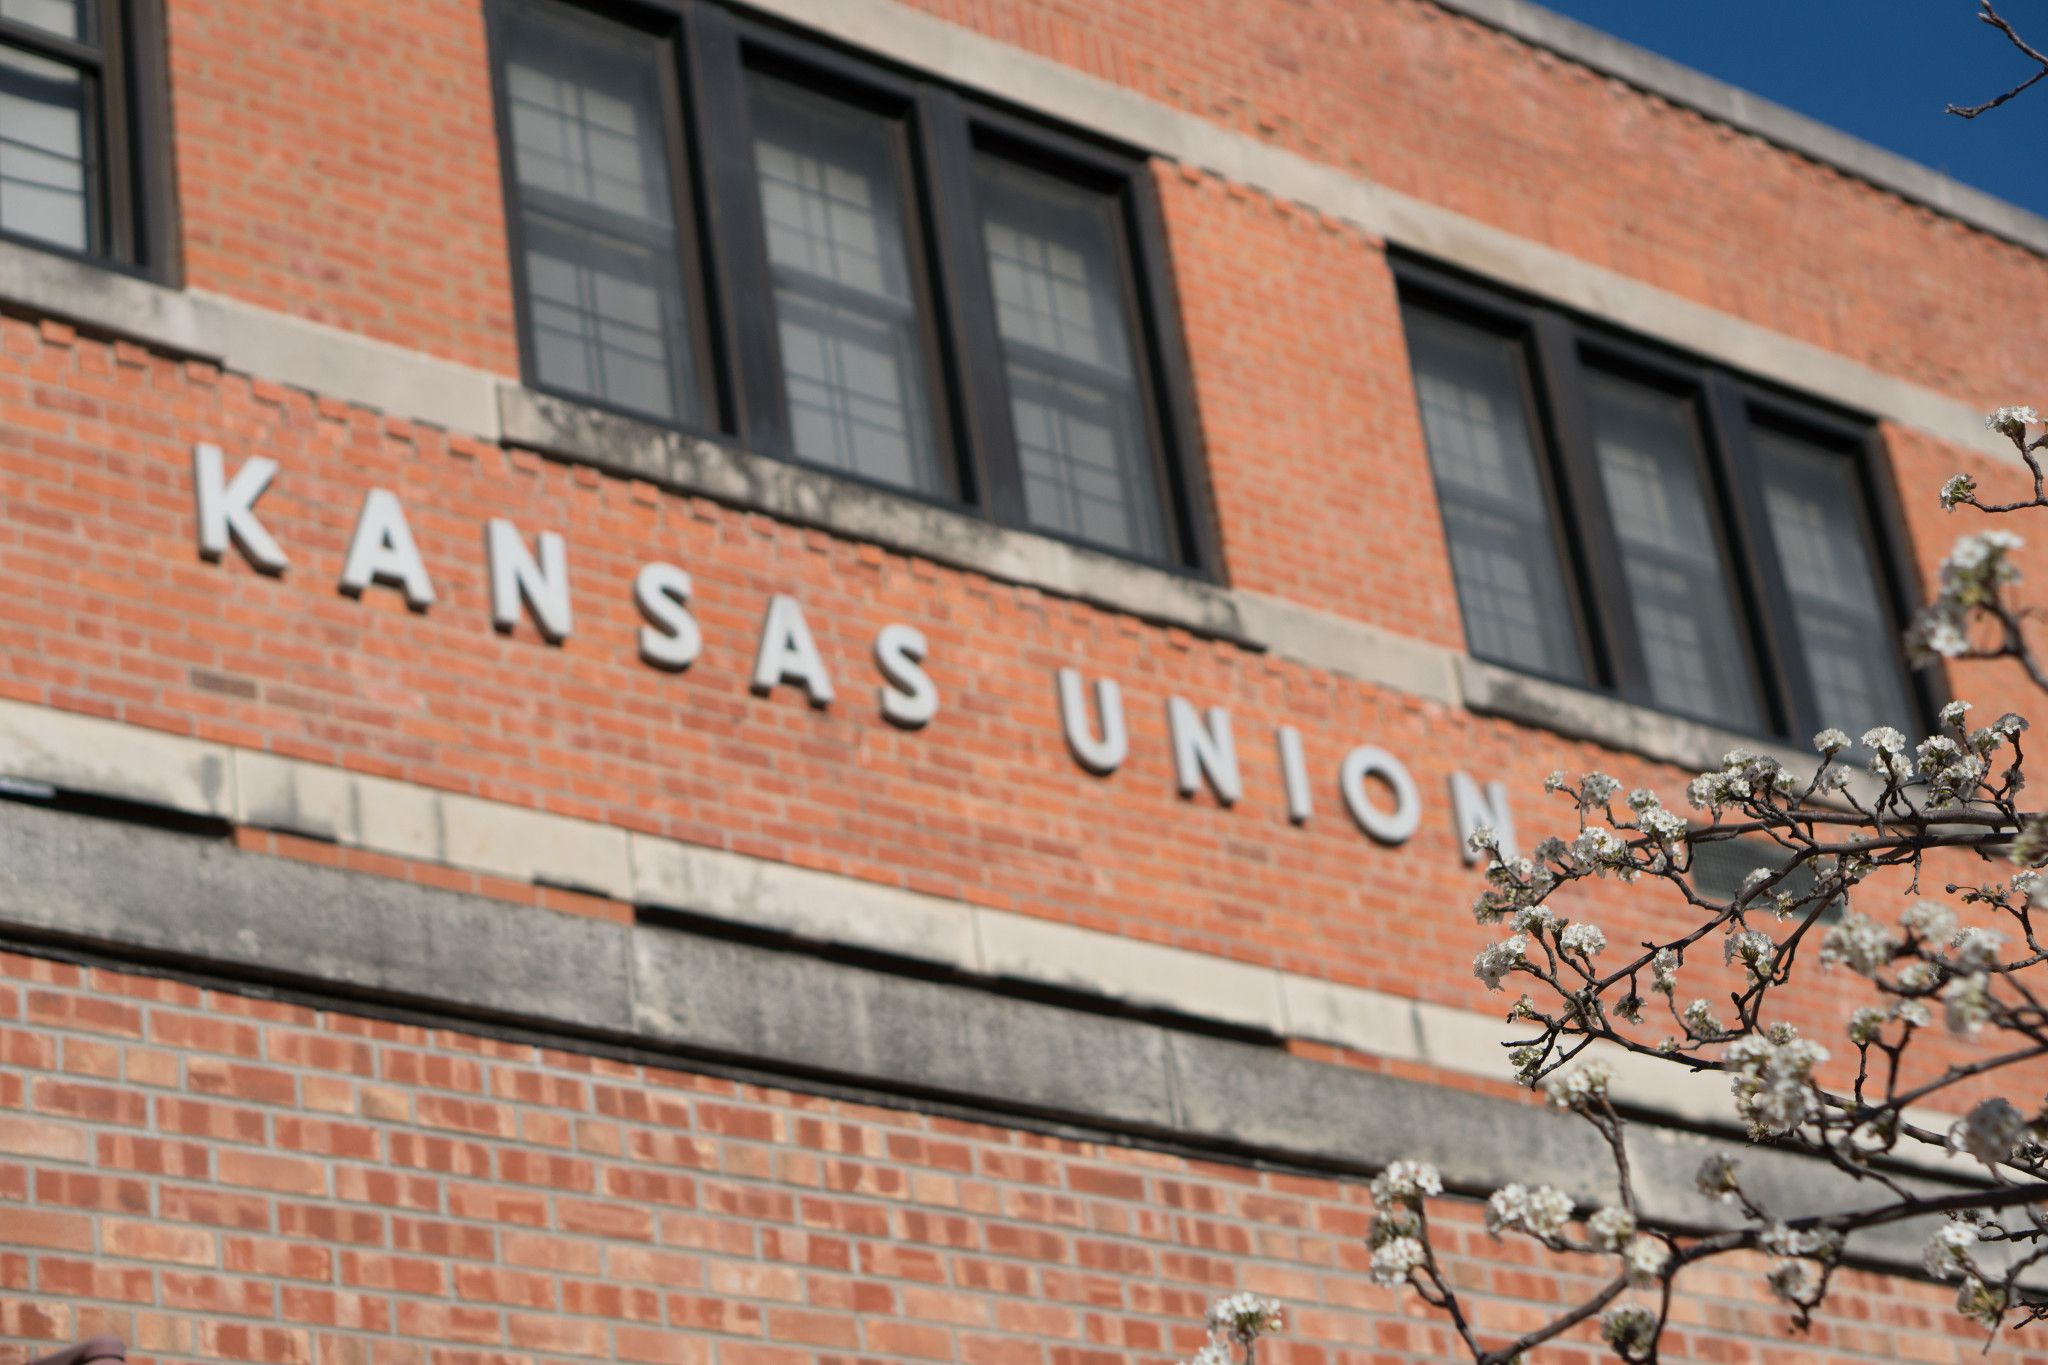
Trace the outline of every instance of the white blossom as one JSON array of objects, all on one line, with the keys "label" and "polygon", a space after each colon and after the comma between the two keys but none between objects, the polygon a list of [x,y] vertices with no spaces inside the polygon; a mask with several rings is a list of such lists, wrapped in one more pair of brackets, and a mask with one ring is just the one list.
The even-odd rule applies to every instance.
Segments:
[{"label": "white blossom", "polygon": [[1767,1284],[1774,1295],[1784,1302],[1796,1305],[1810,1303],[1818,1287],[1818,1277],[1811,1264],[1804,1260],[1783,1260],[1766,1277]]},{"label": "white blossom", "polygon": [[1623,1268],[1631,1287],[1644,1288],[1656,1282],[1669,1265],[1671,1258],[1670,1248],[1657,1238],[1647,1235],[1637,1235],[1628,1243],[1624,1253]]},{"label": "white blossom", "polygon": [[1474,975],[1486,984],[1488,990],[1500,990],[1503,978],[1513,969],[1526,961],[1527,941],[1522,935],[1516,934],[1507,939],[1489,946],[1476,955],[1473,962]]},{"label": "white blossom", "polygon": [[1570,844],[1571,855],[1582,865],[1600,871],[1617,866],[1626,861],[1626,847],[1623,841],[1605,826],[1589,824]]},{"label": "white blossom", "polygon": [[1282,1323],[1282,1310],[1279,1302],[1242,1292],[1215,1300],[1208,1311],[1207,1324],[1213,1337],[1232,1340],[1241,1345],[1249,1344],[1265,1334],[1280,1330]]},{"label": "white blossom", "polygon": [[1739,1186],[1736,1172],[1737,1160],[1725,1152],[1716,1152],[1703,1161],[1695,1177],[1695,1187],[1703,1195],[1718,1202],[1732,1202],[1737,1196]]},{"label": "white blossom", "polygon": [[1549,1185],[1540,1185],[1532,1188],[1516,1181],[1490,1195],[1485,1219],[1488,1230],[1496,1235],[1506,1231],[1521,1231],[1540,1238],[1556,1237],[1571,1219],[1572,1202],[1569,1196]]},{"label": "white blossom", "polygon": [[1988,976],[1981,973],[1955,979],[1942,992],[1947,1027],[1952,1033],[1962,1036],[1974,1036],[1990,1019],[1993,1012]]},{"label": "white blossom", "polygon": [[1816,750],[1825,756],[1832,757],[1849,747],[1850,739],[1842,730],[1835,728],[1826,728],[1814,735],[1813,745]]},{"label": "white blossom", "polygon": [[1689,827],[1684,819],[1660,807],[1643,810],[1638,817],[1638,826],[1645,833],[1662,843],[1673,844],[1683,839]]},{"label": "white blossom", "polygon": [[1851,1016],[1848,1027],[1848,1033],[1852,1041],[1859,1045],[1867,1045],[1877,1040],[1892,1016],[1883,1008],[1866,1006],[1857,1009]]},{"label": "white blossom", "polygon": [[1657,1315],[1644,1306],[1628,1303],[1609,1308],[1601,1318],[1601,1333],[1604,1340],[1619,1353],[1628,1358],[1638,1358],[1647,1353],[1654,1341],[1658,1325]]},{"label": "white blossom", "polygon": [[1724,943],[1724,963],[1742,962],[1751,977],[1759,979],[1767,977],[1773,966],[1776,948],[1775,942],[1767,935],[1757,931],[1740,931],[1728,935]]},{"label": "white blossom", "polygon": [[1959,1289],[1956,1301],[1956,1311],[1989,1330],[1995,1330],[2000,1324],[2007,1302],[2007,1291],[2002,1289],[1994,1290],[1973,1276],[1965,1279]]},{"label": "white blossom", "polygon": [[1559,1107],[1576,1108],[1595,1099],[1604,1099],[1608,1093],[1612,1078],[1612,1069],[1604,1062],[1595,1060],[1587,1062],[1569,1074],[1554,1076],[1549,1082],[1546,1089],[1551,1102]]},{"label": "white blossom", "polygon": [[1237,1365],[1228,1346],[1223,1342],[1212,1338],[1201,1347],[1185,1365]]},{"label": "white blossom", "polygon": [[1607,940],[1603,931],[1591,923],[1579,922],[1567,926],[1559,936],[1560,945],[1565,951],[1583,954],[1588,957],[1596,956],[1606,948]]},{"label": "white blossom", "polygon": [[1822,938],[1818,960],[1824,968],[1842,964],[1859,975],[1872,978],[1897,955],[1900,944],[1890,930],[1874,920],[1855,912],[1848,912]]},{"label": "white blossom", "polygon": [[1818,1227],[1803,1229],[1794,1229],[1782,1223],[1776,1223],[1765,1230],[1760,1239],[1765,1249],[1777,1255],[1788,1256],[1819,1257],[1831,1260],[1839,1254],[1845,1239],[1841,1233],[1833,1229]]},{"label": "white blossom", "polygon": [[1955,914],[1951,907],[1939,901],[1924,899],[1916,902],[1901,914],[1901,924],[1918,938],[1931,941],[1949,937],[1954,933],[1956,925]]},{"label": "white blossom", "polygon": [[1583,810],[1606,804],[1620,789],[1620,782],[1608,774],[1596,771],[1584,774],[1580,786],[1580,805]]},{"label": "white blossom", "polygon": [[2016,443],[2023,441],[2026,426],[2040,424],[2041,418],[2032,406],[2003,406],[1988,414],[1984,421],[1987,429],[2006,436]]},{"label": "white blossom", "polygon": [[1726,1030],[1715,1015],[1711,1001],[1701,998],[1692,1001],[1681,1014],[1682,1021],[1694,1037],[1709,1041],[1716,1040],[1724,1036]]},{"label": "white blossom", "polygon": [[1586,1219],[1587,1232],[1594,1245],[1604,1250],[1619,1251],[1636,1232],[1637,1226],[1635,1216],[1625,1209],[1617,1206],[1602,1207]]},{"label": "white blossom", "polygon": [[1968,1252],[1980,1240],[1977,1231],[1966,1223],[1947,1221],[1929,1237],[1923,1249],[1922,1257],[1923,1267],[1930,1276],[1938,1280],[1949,1279],[1969,1269]]},{"label": "white blossom", "polygon": [[1778,1135],[1789,1133],[1821,1112],[1821,1100],[1811,1078],[1814,1068],[1828,1057],[1826,1050],[1812,1041],[1798,1038],[1788,1026],[1778,1025],[1767,1035],[1748,1034],[1729,1045],[1725,1057],[1737,1110],[1760,1133]]},{"label": "white blossom", "polygon": [[1674,994],[1676,974],[1680,964],[1678,953],[1672,947],[1658,949],[1651,960],[1652,980],[1652,989],[1667,996]]},{"label": "white blossom", "polygon": [[1371,1256],[1370,1273],[1374,1282],[1384,1287],[1397,1287],[1406,1281],[1410,1273],[1425,1263],[1427,1253],[1421,1241],[1413,1237],[1395,1237],[1374,1248]]},{"label": "white blossom", "polygon": [[2003,936],[1992,931],[1976,927],[1967,927],[1954,934],[1950,941],[1948,957],[1953,970],[1965,973],[1981,972],[1996,964],[1999,959],[2004,941]]},{"label": "white blossom", "polygon": [[1992,1167],[2006,1160],[2026,1133],[2027,1118],[2019,1109],[2004,1098],[1993,1098],[1980,1102],[1950,1128],[1947,1139],[1950,1150],[1968,1154]]},{"label": "white blossom", "polygon": [[1371,1183],[1370,1190],[1376,1206],[1383,1210],[1402,1205],[1419,1205],[1423,1197],[1441,1195],[1443,1187],[1439,1173],[1433,1165],[1421,1161],[1399,1160],[1389,1164]]},{"label": "white blossom", "polygon": [[1972,709],[1972,704],[1963,700],[1952,700],[1944,705],[1938,714],[1938,718],[1943,725],[1958,729],[1962,728],[1967,712]]}]

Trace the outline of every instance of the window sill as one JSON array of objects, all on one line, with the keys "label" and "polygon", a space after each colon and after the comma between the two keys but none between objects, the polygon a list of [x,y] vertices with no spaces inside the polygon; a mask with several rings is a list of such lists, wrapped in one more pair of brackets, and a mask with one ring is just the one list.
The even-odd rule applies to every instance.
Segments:
[{"label": "window sill", "polygon": [[[1727,751],[1740,748],[1768,755],[1796,774],[1810,775],[1819,763],[1818,755],[1780,740],[1747,736],[1636,705],[1589,690],[1519,672],[1462,654],[1456,664],[1460,692],[1469,710],[1635,754],[1696,773],[1719,768]],[[1859,769],[1851,769],[1850,794],[1862,802],[1876,797],[1877,781]]]},{"label": "window sill", "polygon": [[1262,651],[1265,647],[1236,594],[1214,584],[1044,535],[1006,527],[911,496],[509,383],[498,388],[498,427],[505,442],[568,460],[928,559]]}]

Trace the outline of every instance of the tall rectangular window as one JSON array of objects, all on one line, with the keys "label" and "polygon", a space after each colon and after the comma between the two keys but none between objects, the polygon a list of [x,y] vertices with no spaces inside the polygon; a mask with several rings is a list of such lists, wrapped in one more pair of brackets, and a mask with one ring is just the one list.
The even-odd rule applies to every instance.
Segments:
[{"label": "tall rectangular window", "polygon": [[903,133],[899,122],[784,81],[752,71],[749,86],[756,163],[793,451],[800,458],[921,492],[938,493],[949,489],[934,430],[925,323],[907,239],[908,204]]},{"label": "tall rectangular window", "polygon": [[879,65],[705,0],[484,0],[490,17],[528,380],[539,387],[703,434],[725,432],[751,451],[911,494],[922,501],[1170,569],[1210,574],[1218,567],[1156,192],[1143,154],[988,105],[931,77]]},{"label": "tall rectangular window", "polygon": [[1115,199],[982,152],[975,163],[983,239],[1003,350],[1027,515],[1034,525],[1154,558],[1164,556],[1166,542],[1134,347],[1123,313],[1130,286],[1121,261]]},{"label": "tall rectangular window", "polygon": [[1756,435],[1766,512],[1791,603],[1797,639],[1813,693],[1813,725],[1838,727],[1853,737],[1876,725],[1902,725],[1912,713],[1909,685],[1897,646],[1899,628],[1887,608],[1864,499],[1850,457],[1763,427]]},{"label": "tall rectangular window", "polygon": [[170,269],[168,149],[165,144],[158,0],[0,0],[0,235],[163,275]]},{"label": "tall rectangular window", "polygon": [[1705,485],[1696,413],[1690,399],[1596,372],[1588,380],[1594,446],[1650,682],[1651,696],[1658,707],[1715,722],[1743,733],[1761,733],[1764,719],[1747,640],[1737,623],[1734,580],[1720,542]]},{"label": "tall rectangular window", "polygon": [[671,129],[673,66],[666,44],[582,11],[554,4],[519,3],[511,6],[505,39],[504,84],[524,269],[526,338],[535,378],[544,386],[685,424],[702,420],[704,399],[696,379],[694,331],[682,268]]},{"label": "tall rectangular window", "polygon": [[1519,340],[1412,308],[1407,313],[1410,358],[1461,611],[1471,647],[1476,654],[1523,669],[1572,681],[1586,681],[1585,661],[1560,553],[1560,544],[1532,422],[1523,346]]},{"label": "tall rectangular window", "polygon": [[1833,412],[1691,358],[1657,349],[1539,303],[1513,298],[1452,274],[1396,256],[1404,325],[1460,612],[1473,656],[1749,737],[1801,742],[1828,725],[1856,735],[1877,724],[1924,730],[1933,706],[1908,668],[1897,621],[1878,494],[1880,454],[1869,422]]}]

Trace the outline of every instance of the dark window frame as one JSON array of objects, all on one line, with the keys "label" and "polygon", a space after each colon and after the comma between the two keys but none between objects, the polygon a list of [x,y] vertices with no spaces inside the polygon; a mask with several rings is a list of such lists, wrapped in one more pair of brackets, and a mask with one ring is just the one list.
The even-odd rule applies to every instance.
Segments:
[{"label": "dark window frame", "polygon": [[[1550,680],[1668,714],[1680,714],[1654,701],[1621,560],[1620,547],[1593,450],[1588,376],[1603,373],[1684,396],[1694,409],[1707,515],[1729,573],[1729,608],[1751,654],[1767,738],[1801,743],[1822,727],[1787,583],[1768,521],[1754,433],[1763,427],[1845,458],[1859,500],[1857,526],[1877,575],[1877,597],[1896,641],[1919,604],[1909,536],[1876,420],[1617,330],[1610,325],[1400,253],[1391,254],[1402,309],[1417,309],[1518,340],[1534,392],[1532,428],[1592,683]],[[1914,715],[1900,719],[1928,733],[1932,717],[1947,698],[1939,669],[1910,667],[1899,646],[1900,671]],[[1487,661],[1526,674],[1528,669],[1498,660]],[[1682,716],[1724,730],[1719,721]]]},{"label": "dark window frame", "polygon": [[[1059,129],[963,92],[933,74],[908,69],[704,0],[547,0],[640,30],[672,46],[682,126],[668,128],[673,175],[696,240],[683,246],[682,274],[705,316],[696,348],[712,369],[713,421],[690,426],[539,384],[533,357],[505,79],[505,9],[521,0],[489,0],[487,22],[524,382],[546,393],[703,436],[733,440],[754,451],[859,485],[1182,575],[1221,581],[1224,574],[1162,211],[1148,159],[1141,152]],[[793,450],[767,250],[756,183],[746,76],[756,69],[899,122],[905,229],[925,355],[929,421],[950,492],[928,492],[799,459]],[[1029,522],[973,182],[974,157],[985,150],[1112,195],[1125,280],[1121,303],[1131,339],[1166,552],[1154,557]]]},{"label": "dark window frame", "polygon": [[22,21],[0,18],[0,45],[79,70],[87,90],[85,140],[88,162],[87,246],[81,250],[21,232],[0,229],[1,240],[177,287],[182,283],[173,170],[163,0],[83,0],[86,39],[70,39]]}]

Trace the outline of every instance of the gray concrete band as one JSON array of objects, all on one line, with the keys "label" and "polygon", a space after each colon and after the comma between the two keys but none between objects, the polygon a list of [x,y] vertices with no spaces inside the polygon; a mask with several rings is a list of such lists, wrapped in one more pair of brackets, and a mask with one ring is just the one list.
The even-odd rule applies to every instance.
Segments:
[{"label": "gray concrete band", "polygon": [[[1588,1207],[1613,1200],[1609,1161],[1585,1125],[1537,1106],[1306,1060],[1271,1047],[1004,994],[967,982],[925,978],[647,923],[618,924],[237,850],[225,841],[12,802],[0,806],[0,935],[106,953],[119,961],[306,988],[326,998],[401,1006],[440,1017],[516,1024],[572,1047],[603,1042],[750,1065],[780,1075],[852,1084],[879,1097],[944,1099],[991,1118],[1029,1116],[1075,1125],[1113,1141],[1155,1142],[1356,1175],[1405,1156],[1435,1161],[1455,1190],[1480,1194],[1511,1180],[1555,1183]],[[1636,1124],[1630,1149],[1649,1216],[1673,1226],[1713,1227],[1725,1214],[1692,1190],[1698,1162],[1723,1142],[1673,1127]],[[1781,1217],[1870,1201],[1824,1162],[1755,1147],[1743,1154],[1747,1186]],[[1859,1258],[1911,1270],[1921,1231],[1903,1225],[1859,1240]]]}]

